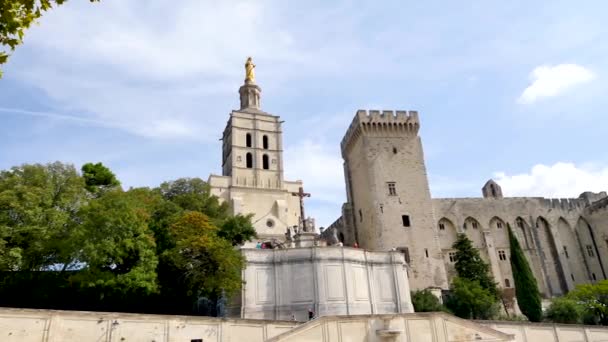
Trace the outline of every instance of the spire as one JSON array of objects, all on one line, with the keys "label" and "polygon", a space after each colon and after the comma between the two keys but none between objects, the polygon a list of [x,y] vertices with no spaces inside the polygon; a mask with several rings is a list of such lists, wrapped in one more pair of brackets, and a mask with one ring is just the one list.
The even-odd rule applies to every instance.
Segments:
[{"label": "spire", "polygon": [[260,98],[261,88],[255,84],[255,74],[254,70],[256,66],[253,64],[252,57],[248,57],[245,66],[246,76],[244,81],[244,85],[239,88],[240,100],[240,110],[253,109],[260,110]]}]

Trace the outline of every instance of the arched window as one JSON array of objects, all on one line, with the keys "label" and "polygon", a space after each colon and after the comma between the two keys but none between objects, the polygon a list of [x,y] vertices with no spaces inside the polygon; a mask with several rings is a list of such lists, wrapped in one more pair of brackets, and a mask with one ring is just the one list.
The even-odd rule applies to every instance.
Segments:
[{"label": "arched window", "polygon": [[247,133],[246,136],[246,147],[252,147],[252,137],[250,133]]},{"label": "arched window", "polygon": [[268,136],[264,135],[263,138],[263,149],[268,149],[269,147],[268,140]]},{"label": "arched window", "polygon": [[247,153],[246,156],[246,167],[249,168],[253,168],[253,157],[251,153]]},{"label": "arched window", "polygon": [[269,168],[269,159],[268,155],[264,154],[263,157],[263,169],[264,169],[268,170]]}]

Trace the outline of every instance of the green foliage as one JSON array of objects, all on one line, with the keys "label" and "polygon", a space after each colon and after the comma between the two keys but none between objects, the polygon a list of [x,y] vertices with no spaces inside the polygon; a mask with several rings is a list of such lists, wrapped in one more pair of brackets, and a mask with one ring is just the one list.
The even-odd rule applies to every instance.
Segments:
[{"label": "green foliage", "polygon": [[211,296],[219,296],[223,290],[229,295],[234,293],[241,288],[241,271],[244,266],[244,259],[238,251],[232,247],[230,242],[217,236],[218,228],[214,226],[206,215],[198,212],[185,212],[171,227],[171,231],[176,243],[174,248],[166,251],[163,255],[182,275],[188,294],[197,297],[202,295]]},{"label": "green foliage", "polygon": [[74,260],[74,247],[67,240],[78,228],[79,219],[78,215],[79,209],[86,199],[83,180],[73,166],[57,162],[50,164],[22,165],[0,173],[0,270],[29,271],[43,270],[57,264],[62,264],[64,268]]},{"label": "green foliage", "polygon": [[459,317],[467,319],[491,319],[496,316],[499,307],[495,295],[489,290],[480,285],[477,280],[473,280],[457,277],[452,281],[451,292],[446,301],[446,307]]},{"label": "green foliage", "polygon": [[587,324],[591,323],[595,324],[608,325],[608,280],[603,280],[595,284],[584,284],[578,285],[575,289],[568,293],[566,297],[575,301],[581,305],[585,313],[584,319]]},{"label": "green foliage", "polygon": [[441,304],[438,298],[429,290],[425,289],[426,290],[413,291],[411,297],[415,312],[429,312],[446,311],[445,307]]},{"label": "green foliage", "polygon": [[[245,261],[235,246],[256,236],[250,216],[230,215],[229,207],[211,195],[209,185],[197,178],[164,182],[158,189],[140,188],[123,191],[113,173],[100,163],[83,165],[81,177],[74,166],[58,163],[25,165],[0,172],[0,273],[0,305],[7,305],[89,310],[108,310],[190,314],[200,296],[206,296],[213,301],[224,291],[229,296],[241,287],[241,272]],[[69,296],[70,300],[56,299]]]},{"label": "green foliage", "polygon": [[547,319],[553,322],[558,323],[576,324],[581,323],[583,315],[584,308],[575,300],[565,297],[557,297],[559,298],[554,298],[545,315]]},{"label": "green foliage", "polygon": [[96,193],[103,190],[120,186],[120,183],[113,172],[101,163],[88,163],[83,165],[81,169],[83,177],[85,181],[85,186],[88,191],[92,193]]},{"label": "green foliage", "polygon": [[217,224],[229,217],[229,207],[227,203],[220,203],[218,198],[210,194],[210,186],[205,182],[199,178],[181,178],[176,180],[162,183],[158,190],[165,199],[177,205],[184,210],[201,212],[210,218]]},{"label": "green foliage", "polygon": [[80,243],[81,251],[79,259],[85,266],[78,276],[81,283],[85,286],[99,288],[102,294],[106,292],[137,293],[149,294],[157,291],[157,282],[156,267],[158,262],[153,234],[147,224],[150,219],[149,211],[129,193],[118,189],[106,192],[100,197],[91,201],[83,210],[84,221],[81,230],[71,238]]},{"label": "green foliage", "polygon": [[479,253],[479,250],[473,247],[471,242],[465,234],[458,234],[457,239],[452,248],[456,249],[455,260],[455,267],[459,278],[475,281],[483,288],[487,290],[498,300],[500,294],[496,284],[492,278],[489,265],[485,262],[484,262]]},{"label": "green foliage", "polygon": [[[17,46],[22,43],[25,32],[35,21],[41,17],[44,12],[50,9],[54,6],[59,6],[67,0],[4,0],[0,2],[0,45],[3,49],[0,52],[0,65],[4,64],[8,58],[8,52],[3,50],[14,51]],[[100,0],[90,0],[91,3]],[[2,72],[0,69],[0,79],[2,76]]]},{"label": "green foliage", "polygon": [[532,322],[540,322],[542,318],[541,298],[536,281],[519,243],[513,233],[509,224],[507,224],[510,246],[510,250],[511,254],[510,259],[514,280],[517,301],[520,309],[525,316]]},{"label": "green foliage", "polygon": [[251,221],[253,214],[244,216],[244,215],[239,214],[235,216],[227,218],[222,224],[217,234],[220,237],[228,241],[230,241],[233,246],[242,245],[246,241],[250,241],[257,237],[256,231]]}]

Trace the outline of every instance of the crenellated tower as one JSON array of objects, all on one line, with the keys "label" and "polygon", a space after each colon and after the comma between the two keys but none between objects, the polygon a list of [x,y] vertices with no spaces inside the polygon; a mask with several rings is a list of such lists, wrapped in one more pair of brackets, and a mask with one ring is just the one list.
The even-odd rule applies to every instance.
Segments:
[{"label": "crenellated tower", "polygon": [[403,252],[410,266],[410,281],[414,289],[433,287],[447,288],[447,280],[436,228],[421,141],[418,133],[420,125],[417,111],[395,111],[358,110],[341,143],[341,147],[345,173],[348,203],[345,203],[343,217],[346,222],[345,227],[344,238],[347,243],[357,242],[361,247],[372,250],[386,251],[394,248]]}]

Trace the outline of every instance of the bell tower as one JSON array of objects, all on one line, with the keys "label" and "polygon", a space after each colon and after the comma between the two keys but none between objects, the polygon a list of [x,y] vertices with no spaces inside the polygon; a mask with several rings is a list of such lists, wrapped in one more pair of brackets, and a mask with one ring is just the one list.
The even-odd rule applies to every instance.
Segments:
[{"label": "bell tower", "polygon": [[303,186],[301,181],[290,182],[284,180],[283,161],[282,122],[280,117],[261,110],[261,87],[256,84],[254,71],[255,67],[251,58],[248,58],[245,64],[246,77],[239,89],[240,108],[231,112],[223,133],[222,142],[222,176],[210,175],[209,182],[213,194],[230,204],[234,214],[254,214],[252,221],[260,238],[283,239],[287,228],[298,225],[300,221],[299,200],[291,194]]}]

